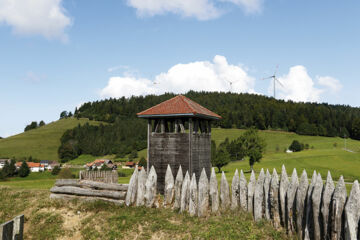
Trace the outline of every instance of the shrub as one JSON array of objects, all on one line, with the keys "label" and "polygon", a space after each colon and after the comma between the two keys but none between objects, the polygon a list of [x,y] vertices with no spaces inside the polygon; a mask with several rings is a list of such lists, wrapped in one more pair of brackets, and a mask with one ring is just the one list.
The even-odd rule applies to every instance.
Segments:
[{"label": "shrub", "polygon": [[290,150],[294,152],[298,152],[303,150],[303,146],[299,141],[295,140],[293,140],[293,141],[289,147],[289,151]]},{"label": "shrub", "polygon": [[75,177],[74,173],[73,175],[70,169],[68,168],[63,168],[59,173],[58,178],[61,179],[70,179]]},{"label": "shrub", "polygon": [[51,174],[54,175],[58,175],[61,170],[59,166],[55,166],[52,171]]}]

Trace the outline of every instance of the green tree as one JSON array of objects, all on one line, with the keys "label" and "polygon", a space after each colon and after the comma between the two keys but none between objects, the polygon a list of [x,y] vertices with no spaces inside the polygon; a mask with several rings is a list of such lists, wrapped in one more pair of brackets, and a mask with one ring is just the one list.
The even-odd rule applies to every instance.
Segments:
[{"label": "green tree", "polygon": [[242,142],[245,155],[249,157],[249,163],[251,170],[253,170],[253,166],[256,162],[260,162],[260,161],[263,156],[264,151],[265,153],[266,144],[265,140],[261,137],[259,135],[257,130],[253,128],[251,128],[244,133],[243,136]]},{"label": "green tree", "polygon": [[138,166],[145,167],[147,166],[147,162],[145,158],[143,157],[142,156],[138,163]]},{"label": "green tree", "polygon": [[138,157],[138,152],[135,150],[131,151],[131,152],[129,156],[129,159],[134,159]]},{"label": "green tree", "polygon": [[24,161],[23,160],[21,167],[19,169],[19,176],[22,177],[26,177],[30,174],[30,170],[26,162]]},{"label": "green tree", "polygon": [[294,152],[298,152],[303,150],[304,148],[302,144],[297,140],[293,140],[293,141],[289,147],[289,151],[290,150]]},{"label": "green tree", "polygon": [[216,157],[215,158],[211,160],[212,165],[218,168],[218,172],[220,173],[221,172],[221,168],[227,165],[230,161],[230,155],[226,149],[226,148],[222,146],[223,147],[219,147],[216,153]]},{"label": "green tree", "polygon": [[42,119],[39,123],[39,127],[41,127],[45,125],[45,123]]},{"label": "green tree", "polygon": [[9,176],[14,176],[16,173],[16,165],[15,167],[16,162],[15,159],[11,159],[9,166]]},{"label": "green tree", "polygon": [[2,173],[4,177],[5,178],[10,176],[10,166],[8,161],[5,161],[4,168],[3,166]]},{"label": "green tree", "polygon": [[105,164],[103,164],[100,169],[102,171],[107,171],[112,169],[110,168]]},{"label": "green tree", "polygon": [[59,166],[55,166],[51,172],[52,175],[58,175],[61,169]]},{"label": "green tree", "polygon": [[357,118],[352,122],[351,137],[355,139],[360,140],[360,118]]},{"label": "green tree", "polygon": [[66,111],[62,111],[60,114],[60,119],[66,118],[68,116],[68,112]]}]

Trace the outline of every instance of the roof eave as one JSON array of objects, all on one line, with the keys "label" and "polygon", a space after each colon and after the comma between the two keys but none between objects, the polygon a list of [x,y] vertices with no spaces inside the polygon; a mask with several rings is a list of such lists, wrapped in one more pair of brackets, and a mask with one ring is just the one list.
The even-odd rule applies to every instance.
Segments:
[{"label": "roof eave", "polygon": [[179,114],[140,114],[142,115],[138,114],[139,119],[140,118],[166,118],[183,117],[199,117],[204,119],[219,120],[222,118],[220,117],[212,116],[208,115],[193,113],[183,113]]}]

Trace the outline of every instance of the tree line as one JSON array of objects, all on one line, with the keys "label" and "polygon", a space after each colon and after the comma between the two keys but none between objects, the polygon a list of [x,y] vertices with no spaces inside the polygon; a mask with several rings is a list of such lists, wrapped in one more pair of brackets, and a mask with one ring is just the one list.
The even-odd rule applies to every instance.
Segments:
[{"label": "tree line", "polygon": [[37,121],[34,121],[30,123],[30,124],[25,127],[24,132],[34,129],[39,128],[37,127],[41,127],[45,125],[45,123],[42,119],[38,124]]},{"label": "tree line", "polygon": [[[325,103],[308,103],[278,100],[266,96],[250,94],[239,94],[227,92],[198,92],[190,91],[184,95],[221,116],[222,120],[213,122],[213,127],[230,128],[240,128],[245,129],[253,127],[262,130],[267,129],[289,131],[304,135],[308,135],[349,137],[360,140],[360,108],[343,105],[332,105]],[[76,156],[80,153],[88,153],[107,154],[111,153],[120,154],[129,153],[134,150],[146,147],[146,125],[144,120],[138,120],[135,114],[175,96],[175,94],[167,93],[159,96],[151,95],[127,98],[114,98],[98,101],[85,103],[74,111],[74,117],[102,121],[110,124],[99,126],[91,126],[85,125],[72,130],[64,134],[59,153],[63,159]]]}]

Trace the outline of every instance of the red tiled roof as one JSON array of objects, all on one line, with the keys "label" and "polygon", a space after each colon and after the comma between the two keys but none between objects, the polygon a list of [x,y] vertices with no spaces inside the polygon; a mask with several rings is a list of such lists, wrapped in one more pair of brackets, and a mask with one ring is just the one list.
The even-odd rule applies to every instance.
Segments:
[{"label": "red tiled roof", "polygon": [[[44,167],[44,165],[39,164],[41,163],[30,162],[26,162],[29,168],[38,167]],[[16,162],[16,167],[21,167],[22,163],[23,162]]]},{"label": "red tiled roof", "polygon": [[124,165],[129,166],[134,166],[136,164],[133,162],[126,162],[126,164]]},{"label": "red tiled roof", "polygon": [[177,96],[152,107],[137,114],[140,117],[158,117],[166,115],[166,116],[177,115],[197,115],[205,117],[208,117],[216,119],[220,119],[222,117],[217,114],[209,110],[197,103],[182,95]]}]

